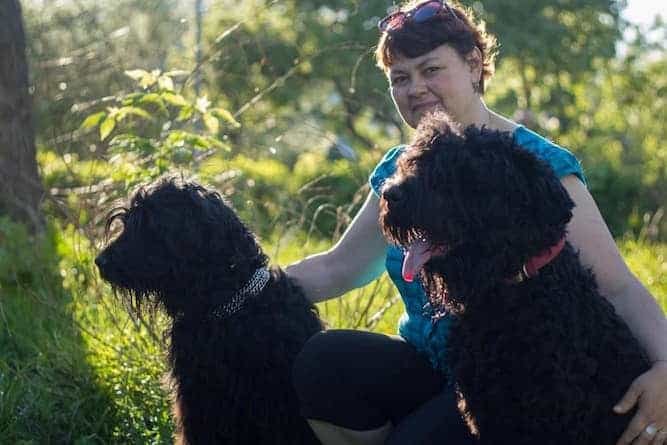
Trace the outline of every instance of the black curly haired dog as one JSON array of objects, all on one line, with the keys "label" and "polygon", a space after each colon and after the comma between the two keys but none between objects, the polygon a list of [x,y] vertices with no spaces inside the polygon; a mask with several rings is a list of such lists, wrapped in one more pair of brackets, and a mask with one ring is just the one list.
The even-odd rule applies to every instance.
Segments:
[{"label": "black curly haired dog", "polygon": [[398,158],[396,174],[383,186],[380,223],[386,238],[407,248],[411,263],[421,266],[421,277],[431,305],[439,315],[446,311],[454,315],[448,342],[448,358],[459,401],[459,407],[473,434],[484,444],[560,444],[613,445],[619,439],[634,412],[622,417],[611,411],[633,380],[651,367],[644,351],[611,304],[599,294],[593,273],[579,262],[578,254],[564,238],[574,204],[549,165],[515,144],[511,134],[471,127],[462,131],[441,114],[423,120],[413,144]]},{"label": "black curly haired dog", "polygon": [[191,445],[208,444],[315,444],[319,443],[300,414],[298,401],[291,382],[292,362],[307,339],[323,328],[316,309],[305,297],[300,289],[277,266],[267,270],[268,259],[251,233],[218,193],[195,183],[166,178],[139,189],[132,197],[128,206],[111,212],[107,222],[107,232],[113,221],[120,220],[124,230],[95,258],[101,274],[137,314],[162,308],[171,319],[169,332],[169,361],[175,392],[178,441]]}]

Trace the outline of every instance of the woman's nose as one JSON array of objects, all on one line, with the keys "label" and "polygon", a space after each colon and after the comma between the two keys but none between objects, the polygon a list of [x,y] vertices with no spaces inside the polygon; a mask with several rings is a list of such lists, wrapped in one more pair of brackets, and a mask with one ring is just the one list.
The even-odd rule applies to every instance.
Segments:
[{"label": "woman's nose", "polygon": [[410,83],[408,91],[408,95],[411,97],[419,97],[423,95],[427,92],[426,82],[419,76],[414,76]]}]

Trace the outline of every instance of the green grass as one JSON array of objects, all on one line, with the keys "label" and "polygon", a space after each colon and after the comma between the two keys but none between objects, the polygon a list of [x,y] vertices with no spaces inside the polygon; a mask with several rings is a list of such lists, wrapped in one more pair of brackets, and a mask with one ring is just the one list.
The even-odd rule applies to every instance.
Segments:
[{"label": "green grass", "polygon": [[72,229],[51,232],[44,239],[32,242],[20,227],[0,218],[0,279],[0,443],[25,444],[124,444],[169,443],[172,431],[167,396],[160,382],[165,368],[161,350],[142,326],[131,321],[122,309],[112,306],[104,288],[97,283],[91,267],[92,251],[83,237]]},{"label": "green grass", "polygon": [[[108,289],[97,277],[92,262],[94,250],[87,238],[73,228],[52,231],[41,242],[32,241],[20,227],[0,219],[0,400],[0,442],[22,444],[171,444],[172,426],[168,394],[163,383],[165,356],[160,337],[164,320],[158,320],[158,327],[149,330],[143,322],[129,318],[122,307],[118,307]],[[365,329],[394,334],[397,320],[403,309],[402,302],[393,300],[397,293],[385,277],[379,281],[336,300],[320,304],[320,311],[331,327]],[[631,268],[647,286],[663,307],[667,309],[667,244],[648,244],[634,240],[620,242],[620,248]],[[296,232],[285,234],[278,243],[275,239],[264,242],[266,251],[282,264],[325,249],[329,243],[306,239],[304,235]]]},{"label": "green grass", "polygon": [[619,243],[621,252],[631,270],[648,289],[660,304],[663,310],[667,312],[667,244],[659,244],[655,243],[651,244],[643,243],[636,240],[628,239]]},{"label": "green grass", "polygon": [[0,435],[3,443],[39,444],[64,443],[107,443],[111,426],[109,412],[112,401],[111,395],[98,385],[96,374],[87,361],[88,350],[71,312],[72,296],[63,287],[52,237],[32,244],[23,229],[0,218],[0,295]]},{"label": "green grass", "polygon": [[164,324],[162,319],[157,320],[157,326],[150,330],[141,320],[130,319],[123,307],[116,302],[106,285],[99,280],[93,265],[93,250],[84,236],[70,227],[65,232],[58,245],[61,258],[61,271],[70,270],[63,282],[64,287],[74,296],[71,311],[74,320],[79,327],[87,353],[87,362],[95,374],[97,386],[110,395],[108,427],[110,437],[105,443],[132,444],[148,444],[171,443],[172,432],[171,411],[167,388],[163,383],[166,372],[164,349],[161,340],[161,328]]}]

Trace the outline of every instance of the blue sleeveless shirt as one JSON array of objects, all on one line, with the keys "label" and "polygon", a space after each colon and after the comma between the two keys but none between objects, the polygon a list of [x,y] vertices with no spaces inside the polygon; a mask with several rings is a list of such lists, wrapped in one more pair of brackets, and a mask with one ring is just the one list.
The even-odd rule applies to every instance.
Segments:
[{"label": "blue sleeveless shirt", "polygon": [[[433,323],[431,318],[432,312],[427,304],[427,298],[420,282],[417,278],[412,282],[403,281],[401,272],[404,254],[398,246],[388,245],[385,264],[388,274],[400,293],[406,309],[398,323],[398,333],[420,352],[429,358],[435,368],[447,374],[446,349],[445,345],[451,318],[446,316]],[[574,174],[586,185],[585,178],[580,163],[570,151],[551,142],[523,126],[518,126],[514,132],[514,138],[517,143],[549,163],[559,178]],[[405,146],[401,145],[389,150],[370,175],[369,181],[372,189],[378,196],[385,180],[393,174],[396,168],[396,161]]]}]

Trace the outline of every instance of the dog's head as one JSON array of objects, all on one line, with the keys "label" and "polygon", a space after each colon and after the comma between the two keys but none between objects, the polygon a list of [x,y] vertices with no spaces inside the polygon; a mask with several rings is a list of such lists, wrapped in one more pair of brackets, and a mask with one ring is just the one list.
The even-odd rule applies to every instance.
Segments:
[{"label": "dog's head", "polygon": [[172,176],[141,187],[132,195],[127,206],[119,207],[111,211],[106,221],[107,235],[117,221],[121,223],[121,230],[106,246],[95,260],[103,279],[108,282],[127,299],[130,307],[138,313],[144,305],[152,308],[162,305],[171,316],[191,311],[202,311],[213,305],[223,304],[246,282],[256,269],[267,265],[267,260],[252,234],[217,192],[207,189],[196,183],[183,181]]},{"label": "dog's head", "polygon": [[439,113],[423,119],[414,141],[398,159],[396,172],[383,186],[381,199],[380,224],[384,234],[392,242],[408,249],[404,271],[407,264],[419,271],[430,296],[454,310],[465,304],[464,297],[480,293],[504,279],[515,276],[527,259],[558,243],[563,238],[574,204],[549,165],[516,144],[511,134],[472,127],[462,130],[450,121],[446,115]]}]

